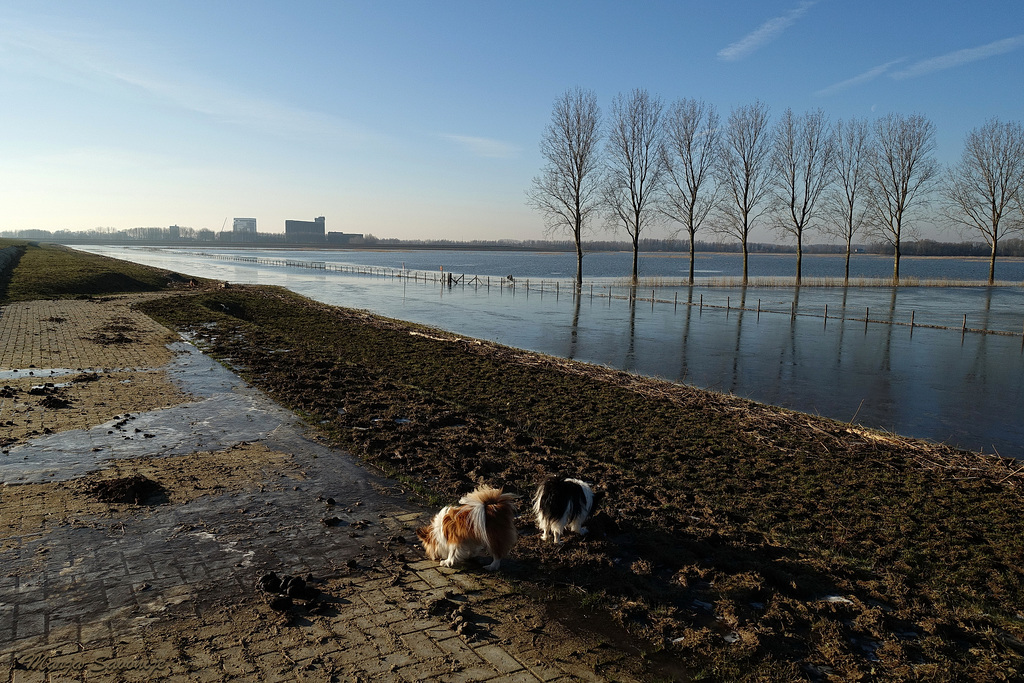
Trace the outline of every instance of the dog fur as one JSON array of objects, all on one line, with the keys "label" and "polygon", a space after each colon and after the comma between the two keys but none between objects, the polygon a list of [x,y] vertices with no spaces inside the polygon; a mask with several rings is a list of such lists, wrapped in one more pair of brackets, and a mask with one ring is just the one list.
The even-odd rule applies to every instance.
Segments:
[{"label": "dog fur", "polygon": [[417,530],[417,534],[429,559],[440,561],[441,566],[451,567],[472,557],[490,556],[493,560],[483,568],[492,571],[497,570],[502,560],[507,558],[518,537],[515,525],[516,508],[514,502],[517,496],[488,486],[482,486],[460,499],[460,506],[447,506],[437,513],[430,524]]},{"label": "dog fur", "polygon": [[583,526],[594,511],[595,503],[595,495],[589,484],[578,479],[554,477],[550,477],[540,484],[534,497],[533,508],[537,527],[541,530],[541,539],[546,541],[550,533],[553,543],[560,543],[566,530],[574,531],[582,535],[587,533],[587,528]]}]

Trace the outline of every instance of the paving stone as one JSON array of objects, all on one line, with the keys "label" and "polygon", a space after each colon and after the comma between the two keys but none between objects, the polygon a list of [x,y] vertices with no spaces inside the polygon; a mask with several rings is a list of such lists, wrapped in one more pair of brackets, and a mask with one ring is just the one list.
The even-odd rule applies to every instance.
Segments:
[{"label": "paving stone", "polygon": [[524,668],[522,664],[510,655],[503,648],[490,644],[474,648],[475,652],[499,671],[506,673],[517,671]]},{"label": "paving stone", "polygon": [[[209,491],[185,501],[172,501],[152,508],[113,504],[101,515],[75,515],[74,523],[56,523],[55,511],[26,503],[20,528],[2,537],[0,589],[0,682],[46,679],[42,672],[14,668],[15,658],[43,652],[57,680],[67,666],[79,666],[82,681],[266,681],[327,680],[332,669],[341,680],[444,680],[450,681],[600,679],[584,667],[538,665],[536,650],[519,653],[491,641],[469,642],[423,609],[441,597],[487,595],[492,577],[472,568],[449,570],[426,558],[414,540],[415,529],[429,520],[431,514],[408,503],[403,488],[369,473],[348,455],[309,438],[303,424],[219,364],[180,343],[145,356],[132,345],[97,345],[71,329],[93,330],[116,317],[129,318],[142,334],[169,339],[167,331],[119,300],[70,302],[32,302],[0,308],[0,372],[35,364],[41,378],[54,357],[70,367],[106,369],[136,384],[166,376],[192,396],[179,405],[135,415],[134,423],[159,436],[152,439],[124,439],[108,419],[90,428],[34,440],[0,466],[0,483],[23,465],[22,478],[71,479],[131,457],[174,458],[253,442],[298,464],[294,473],[271,470],[249,489]],[[256,578],[267,570],[299,576],[314,574],[328,598],[326,615],[309,614],[297,608],[284,616],[266,607],[270,597],[256,590]],[[237,634],[233,610],[259,615],[258,628]],[[362,529],[325,528],[320,520],[328,511],[349,523],[368,522]],[[398,534],[408,541],[403,563],[381,541]],[[316,495],[364,504],[350,512],[323,504]],[[188,626],[171,640],[149,636],[169,623]]]},{"label": "paving stone", "polygon": [[438,676],[437,680],[446,683],[475,683],[483,681],[489,681],[496,677],[496,673],[493,669],[478,667],[470,667]]}]

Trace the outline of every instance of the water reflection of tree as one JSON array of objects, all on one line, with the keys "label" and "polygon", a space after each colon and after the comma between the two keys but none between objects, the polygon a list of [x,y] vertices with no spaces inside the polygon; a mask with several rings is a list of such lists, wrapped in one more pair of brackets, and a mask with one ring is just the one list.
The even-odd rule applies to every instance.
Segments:
[{"label": "water reflection of tree", "polygon": [[739,378],[740,372],[740,352],[742,345],[742,335],[743,319],[746,306],[747,287],[743,285],[740,289],[740,302],[737,314],[735,342],[733,353],[732,380],[730,388],[730,392],[736,391],[740,384]]},{"label": "water reflection of tree", "polygon": [[792,377],[783,377],[784,368],[794,368],[797,364],[797,325],[799,306],[799,301],[801,288],[798,286],[794,288],[789,330],[789,344],[788,346],[789,358],[784,357],[787,349],[784,348],[780,350],[780,357],[778,365],[778,379],[780,383],[784,381],[789,381]]},{"label": "water reflection of tree", "polygon": [[629,290],[629,330],[627,350],[624,365],[624,370],[631,370],[635,368],[636,362],[635,342],[636,324],[637,287],[634,283]]},{"label": "water reflection of tree", "polygon": [[887,320],[883,322],[884,332],[884,341],[880,358],[881,364],[879,369],[884,372],[886,377],[891,371],[892,349],[892,336],[895,325],[895,313],[897,298],[898,287],[891,287],[890,302]]},{"label": "water reflection of tree", "polygon": [[684,313],[683,329],[681,336],[680,359],[680,367],[678,375],[678,382],[685,382],[688,374],[687,355],[694,303],[694,292],[692,286],[687,289],[687,298]]},{"label": "water reflection of tree", "polygon": [[577,283],[574,288],[573,296],[574,298],[574,312],[570,332],[570,343],[568,355],[569,360],[575,359],[578,349],[578,332],[582,294],[581,284]]}]

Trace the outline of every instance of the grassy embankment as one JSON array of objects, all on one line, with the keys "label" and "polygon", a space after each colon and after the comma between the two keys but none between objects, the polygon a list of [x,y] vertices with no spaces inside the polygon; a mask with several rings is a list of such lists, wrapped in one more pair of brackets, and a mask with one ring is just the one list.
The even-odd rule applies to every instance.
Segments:
[{"label": "grassy embankment", "polygon": [[[143,309],[172,328],[191,331],[208,352],[237,368],[251,382],[303,415],[328,438],[419,490],[431,504],[448,503],[479,481],[503,485],[527,496],[544,473],[562,472],[597,482],[605,496],[591,536],[553,550],[526,529],[506,576],[525,593],[544,595],[597,622],[608,615],[681,661],[695,675],[717,680],[777,680],[838,678],[845,680],[1013,680],[1024,676],[1024,505],[1018,463],[910,440],[716,394],[469,340],[360,312],[323,306],[276,288],[233,288],[153,300]],[[10,285],[27,293],[18,268]]]},{"label": "grassy embankment", "polygon": [[61,246],[24,241],[0,239],[0,303],[34,299],[91,297],[115,293],[158,291],[187,282],[189,278],[167,271],[69,249]]}]

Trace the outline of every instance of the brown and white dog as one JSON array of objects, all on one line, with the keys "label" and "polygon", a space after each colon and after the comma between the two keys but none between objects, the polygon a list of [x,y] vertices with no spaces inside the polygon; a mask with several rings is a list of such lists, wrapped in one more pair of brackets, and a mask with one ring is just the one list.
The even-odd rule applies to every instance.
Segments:
[{"label": "brown and white dog", "polygon": [[492,571],[497,570],[502,559],[507,558],[518,537],[514,522],[516,508],[513,502],[518,496],[487,486],[482,486],[460,499],[460,506],[447,506],[437,513],[430,524],[416,531],[428,558],[439,561],[442,566],[449,567],[473,557],[490,556],[493,560],[483,568]]}]

